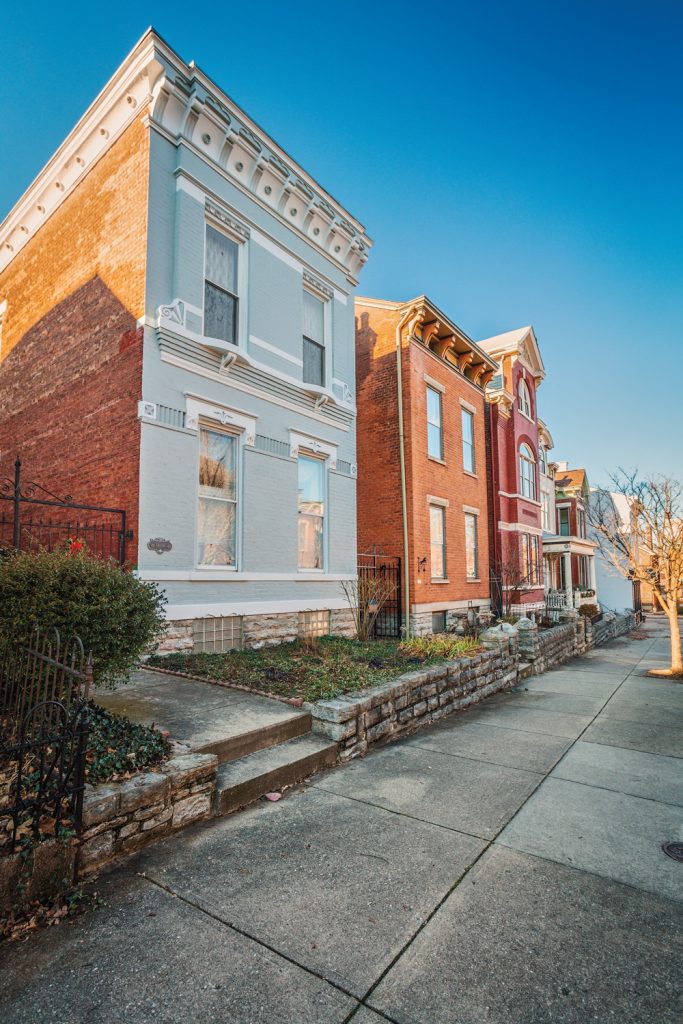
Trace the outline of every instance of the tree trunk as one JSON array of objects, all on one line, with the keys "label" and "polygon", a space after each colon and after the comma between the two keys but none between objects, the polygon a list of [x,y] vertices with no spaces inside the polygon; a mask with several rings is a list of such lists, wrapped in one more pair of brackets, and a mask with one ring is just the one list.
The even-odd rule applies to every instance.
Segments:
[{"label": "tree trunk", "polygon": [[683,674],[683,660],[681,654],[681,644],[680,627],[678,619],[678,602],[675,600],[667,603],[667,613],[669,620],[671,643],[671,669],[673,673]]}]

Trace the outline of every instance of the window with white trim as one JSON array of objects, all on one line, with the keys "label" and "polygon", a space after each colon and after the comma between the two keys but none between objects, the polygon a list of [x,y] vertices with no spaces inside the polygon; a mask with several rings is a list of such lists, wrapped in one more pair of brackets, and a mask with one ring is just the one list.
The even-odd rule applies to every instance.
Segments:
[{"label": "window with white trim", "polygon": [[467,580],[478,579],[479,570],[478,563],[478,516],[471,513],[464,513],[465,527],[466,576]]},{"label": "window with white trim", "polygon": [[426,389],[427,423],[428,455],[434,458],[443,459],[442,414],[442,396],[440,392],[428,386]]},{"label": "window with white trim", "polygon": [[527,417],[531,418],[531,401],[528,387],[524,378],[520,378],[518,389],[518,408]]},{"label": "window with white trim", "polygon": [[465,408],[461,408],[462,439],[463,455],[463,465],[465,470],[474,474],[475,470],[474,431],[474,414]]},{"label": "window with white trim", "polygon": [[529,446],[523,443],[520,447],[519,454],[520,492],[523,496],[535,500],[536,498],[536,466],[533,453]]},{"label": "window with white trim", "polygon": [[206,224],[206,235],[204,305],[204,336],[236,345],[238,341],[238,315],[239,311],[238,280],[239,244],[211,225]]},{"label": "window with white trim", "polygon": [[445,507],[438,505],[429,505],[430,536],[430,553],[431,575],[432,579],[446,579],[446,546]]},{"label": "window with white trim", "polygon": [[321,386],[325,386],[325,303],[319,298],[304,288],[303,295],[303,382]]},{"label": "window with white trim", "polygon": [[298,459],[298,568],[308,570],[320,570],[324,569],[325,485],[325,460],[304,454],[299,454]]},{"label": "window with white trim", "polygon": [[540,558],[539,539],[537,535],[522,534],[520,539],[521,547],[521,566],[525,582],[530,585],[536,585],[540,583]]},{"label": "window with white trim", "polygon": [[198,564],[204,566],[237,567],[237,481],[239,446],[239,437],[235,434],[201,425],[199,432],[199,476],[197,524]]},{"label": "window with white trim", "polygon": [[570,536],[570,511],[568,507],[562,507],[557,509],[558,527],[558,534],[561,536]]},{"label": "window with white trim", "polygon": [[542,527],[545,533],[550,533],[552,530],[550,512],[550,495],[543,491],[541,495],[542,509]]},{"label": "window with white trim", "polygon": [[539,445],[539,462],[540,470],[544,475],[548,475],[547,455],[547,451],[544,445]]}]

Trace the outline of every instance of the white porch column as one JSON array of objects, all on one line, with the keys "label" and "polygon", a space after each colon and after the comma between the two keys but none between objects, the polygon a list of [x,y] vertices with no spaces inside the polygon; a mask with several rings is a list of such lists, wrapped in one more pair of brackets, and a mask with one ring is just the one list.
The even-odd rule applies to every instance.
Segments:
[{"label": "white porch column", "polygon": [[589,559],[589,568],[590,582],[591,588],[595,592],[596,598],[596,604],[597,602],[597,589],[596,580],[595,557],[594,555],[590,555],[588,561]]},{"label": "white porch column", "polygon": [[568,551],[561,554],[564,561],[565,591],[565,595],[567,607],[571,609],[574,607],[573,600],[573,591],[571,567],[571,555]]}]

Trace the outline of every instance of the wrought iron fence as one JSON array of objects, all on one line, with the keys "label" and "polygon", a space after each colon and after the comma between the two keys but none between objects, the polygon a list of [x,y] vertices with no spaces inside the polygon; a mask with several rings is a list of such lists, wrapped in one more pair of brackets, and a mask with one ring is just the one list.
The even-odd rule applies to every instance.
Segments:
[{"label": "wrought iron fence", "polygon": [[403,623],[401,587],[401,559],[397,556],[384,555],[374,552],[358,555],[358,571],[359,577],[373,577],[380,576],[389,582],[390,596],[384,603],[377,616],[373,629],[374,638],[401,637]]},{"label": "wrought iron fence", "polygon": [[22,481],[22,460],[16,458],[13,478],[0,479],[0,549],[51,550],[66,543],[83,544],[95,555],[102,558],[111,558],[123,565],[126,560],[126,541],[132,539],[132,533],[126,528],[126,511],[121,509],[75,503],[70,495],[59,497],[40,484]]},{"label": "wrought iron fence", "polygon": [[58,632],[46,637],[36,632],[30,645],[10,645],[2,653],[0,664],[0,854],[12,853],[22,840],[81,831],[89,716],[88,698],[92,677],[92,661],[84,653],[81,641],[77,638],[61,645]]}]

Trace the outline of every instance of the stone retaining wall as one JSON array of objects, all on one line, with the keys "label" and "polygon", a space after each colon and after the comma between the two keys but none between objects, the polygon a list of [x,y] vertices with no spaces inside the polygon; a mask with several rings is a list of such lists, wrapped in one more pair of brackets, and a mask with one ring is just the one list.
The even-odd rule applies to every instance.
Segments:
[{"label": "stone retaining wall", "polygon": [[481,634],[485,651],[471,658],[461,658],[405,674],[391,681],[361,692],[305,705],[312,715],[314,731],[339,743],[340,758],[344,761],[364,754],[372,743],[393,738],[476,703],[495,693],[512,688],[522,679],[533,673],[543,672],[580,654],[597,643],[630,632],[635,626],[635,615],[613,616],[599,631],[590,628],[590,622],[572,611],[565,614],[567,621],[541,632],[535,623],[525,618],[514,626],[505,623]]},{"label": "stone retaining wall", "polygon": [[511,636],[493,644],[491,648],[471,658],[457,659],[402,675],[397,679],[363,692],[305,705],[312,713],[314,731],[339,743],[341,760],[346,760],[364,754],[370,744],[411,730],[427,722],[435,721],[452,712],[469,706],[496,692],[513,687],[517,681],[517,637]]},{"label": "stone retaining wall", "polygon": [[87,788],[83,807],[83,831],[79,841],[76,869],[79,877],[88,875],[116,856],[134,851],[173,831],[211,816],[218,758],[211,754],[187,754],[170,759],[157,771],[138,774],[128,780]]}]

